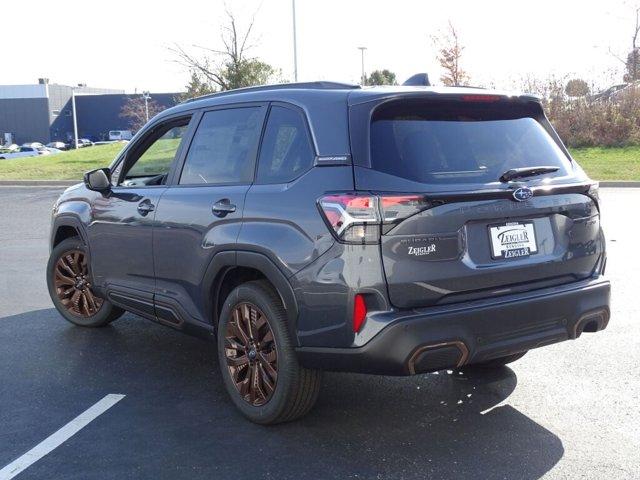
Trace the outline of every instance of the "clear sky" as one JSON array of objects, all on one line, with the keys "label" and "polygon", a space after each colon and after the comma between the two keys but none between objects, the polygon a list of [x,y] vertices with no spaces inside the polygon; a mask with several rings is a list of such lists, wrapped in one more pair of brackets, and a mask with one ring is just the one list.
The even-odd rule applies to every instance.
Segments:
[{"label": "clear sky", "polygon": [[[478,1],[374,0],[297,0],[299,80],[327,79],[357,82],[360,75],[360,46],[366,46],[365,70],[388,68],[397,73],[400,82],[413,73],[427,71],[436,82],[440,74],[431,37],[446,26],[449,19],[455,24],[465,47],[463,63],[476,83],[510,87],[523,76],[574,75],[585,77],[605,86],[620,80],[622,65],[608,54],[608,48],[621,55],[630,50],[633,0],[584,1],[538,0],[532,2],[489,0]],[[220,47],[220,25],[225,21],[223,0],[194,1],[78,0],[1,0],[0,5],[0,54],[2,58],[0,84],[35,83],[38,77],[48,77],[52,82],[69,84],[86,83],[91,86],[156,91],[180,91],[189,77],[168,49],[171,45]],[[293,79],[293,60],[291,0],[227,0],[228,5],[245,24],[254,11],[258,9],[251,53],[281,69],[285,78]]]}]

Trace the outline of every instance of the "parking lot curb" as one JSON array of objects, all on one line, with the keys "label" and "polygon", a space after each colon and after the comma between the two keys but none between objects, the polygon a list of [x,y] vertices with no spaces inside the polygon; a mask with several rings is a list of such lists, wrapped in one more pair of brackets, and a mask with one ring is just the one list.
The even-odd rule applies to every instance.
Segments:
[{"label": "parking lot curb", "polygon": [[55,187],[66,187],[74,185],[81,182],[81,180],[0,180],[0,186],[21,186],[44,187],[50,186]]},{"label": "parking lot curb", "polygon": [[600,181],[599,183],[600,187],[607,188],[616,188],[620,187],[635,188],[640,188],[640,181]]}]

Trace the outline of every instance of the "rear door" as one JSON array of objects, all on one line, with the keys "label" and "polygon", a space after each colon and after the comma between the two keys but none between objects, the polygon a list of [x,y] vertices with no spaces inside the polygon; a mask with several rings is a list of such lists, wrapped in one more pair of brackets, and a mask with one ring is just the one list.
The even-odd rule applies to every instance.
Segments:
[{"label": "rear door", "polygon": [[[603,253],[598,208],[593,198],[588,195],[589,181],[580,168],[569,158],[536,102],[486,95],[461,95],[444,99],[404,99],[387,102],[379,107],[364,104],[351,109],[351,122],[357,122],[368,109],[370,120],[368,134],[359,138],[355,127],[352,142],[366,142],[369,150],[354,161],[356,188],[379,194],[384,220],[381,239],[381,253],[391,301],[398,307],[418,307],[494,296],[575,281],[591,276]],[[551,167],[547,173],[500,181],[506,171],[539,166]]]},{"label": "rear door", "polygon": [[153,240],[154,261],[156,280],[156,314],[161,321],[178,324],[185,320],[207,321],[203,306],[210,292],[202,291],[202,280],[213,256],[223,250],[231,250],[235,247],[242,220],[246,193],[253,180],[257,150],[267,105],[261,103],[221,107],[203,112],[180,170],[175,180],[163,194],[158,205]]}]

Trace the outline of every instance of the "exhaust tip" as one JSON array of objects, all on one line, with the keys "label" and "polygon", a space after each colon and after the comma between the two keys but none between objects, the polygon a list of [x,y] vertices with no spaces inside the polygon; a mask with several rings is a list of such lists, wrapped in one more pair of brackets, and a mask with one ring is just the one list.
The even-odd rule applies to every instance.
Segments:
[{"label": "exhaust tip", "polygon": [[469,354],[468,348],[461,340],[441,343],[425,345],[418,347],[410,356],[407,362],[407,367],[410,374],[425,373],[441,370],[448,368],[457,368],[463,365],[467,361]]},{"label": "exhaust tip", "polygon": [[573,337],[574,339],[579,337],[583,332],[590,333],[598,332],[606,327],[608,323],[610,314],[608,308],[602,308],[585,314],[577,321],[574,328]]}]

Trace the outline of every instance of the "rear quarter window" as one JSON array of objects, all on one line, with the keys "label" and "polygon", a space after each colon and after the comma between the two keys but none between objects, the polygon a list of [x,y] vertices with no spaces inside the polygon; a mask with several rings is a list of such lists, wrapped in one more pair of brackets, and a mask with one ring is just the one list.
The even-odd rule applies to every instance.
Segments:
[{"label": "rear quarter window", "polygon": [[292,109],[279,106],[273,106],[270,111],[260,153],[257,179],[257,183],[264,184],[286,183],[295,179],[311,167],[314,160],[314,152],[307,126],[302,114]]},{"label": "rear quarter window", "polygon": [[374,112],[371,125],[371,166],[376,170],[417,182],[430,184],[473,183],[494,183],[506,171],[514,168],[538,166],[556,166],[560,169],[550,176],[565,176],[570,168],[570,161],[536,117],[521,106],[500,102],[465,103],[460,101],[438,102],[404,101],[383,106]]}]

